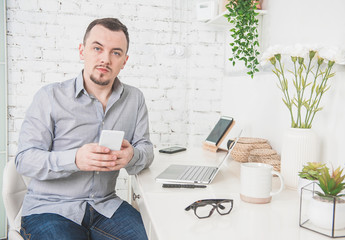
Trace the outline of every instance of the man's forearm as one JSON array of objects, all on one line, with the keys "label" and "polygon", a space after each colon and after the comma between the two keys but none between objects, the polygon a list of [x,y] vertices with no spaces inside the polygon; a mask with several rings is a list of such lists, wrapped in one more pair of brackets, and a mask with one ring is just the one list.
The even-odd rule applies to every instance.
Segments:
[{"label": "man's forearm", "polygon": [[60,178],[67,177],[74,172],[79,171],[75,163],[75,156],[77,149],[73,149],[65,151],[54,151],[50,152],[32,148],[29,149],[25,150],[18,153],[15,160],[17,171],[22,175],[41,180],[55,179]]},{"label": "man's forearm", "polygon": [[132,159],[125,168],[127,169],[128,174],[133,175],[137,174],[144,169],[150,166],[152,163],[154,156],[153,150],[153,146],[151,142],[147,141],[147,142],[141,144],[135,147],[134,148],[134,155]]}]

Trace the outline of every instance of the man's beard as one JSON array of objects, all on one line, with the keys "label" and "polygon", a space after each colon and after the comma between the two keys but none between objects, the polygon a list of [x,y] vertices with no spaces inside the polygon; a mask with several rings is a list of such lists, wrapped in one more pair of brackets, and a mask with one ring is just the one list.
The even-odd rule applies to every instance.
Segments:
[{"label": "man's beard", "polygon": [[[102,81],[101,81],[97,79],[92,75],[90,77],[91,81],[98,85],[105,86],[109,84],[110,82],[110,80]],[[104,75],[102,74],[101,74],[100,78]]]}]

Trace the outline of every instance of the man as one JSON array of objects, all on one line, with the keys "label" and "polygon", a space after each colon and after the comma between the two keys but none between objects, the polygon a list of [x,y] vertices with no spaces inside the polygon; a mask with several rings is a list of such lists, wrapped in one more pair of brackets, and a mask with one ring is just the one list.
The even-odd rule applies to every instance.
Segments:
[{"label": "man", "polygon": [[[44,87],[37,92],[26,114],[19,137],[18,153],[15,160],[18,172],[32,178],[23,205],[21,235],[26,239],[52,240],[107,239],[147,239],[140,214],[130,205],[116,196],[115,185],[120,169],[125,168],[129,174],[137,174],[153,162],[153,146],[149,139],[148,114],[143,95],[139,90],[120,82],[117,76],[128,60],[127,54],[129,42],[128,30],[119,20],[112,18],[94,20],[87,28],[83,43],[79,47],[80,60],[84,60],[84,69],[77,78],[60,83],[55,83]],[[102,129],[125,130],[125,135],[120,151],[113,151],[97,144]]]}]

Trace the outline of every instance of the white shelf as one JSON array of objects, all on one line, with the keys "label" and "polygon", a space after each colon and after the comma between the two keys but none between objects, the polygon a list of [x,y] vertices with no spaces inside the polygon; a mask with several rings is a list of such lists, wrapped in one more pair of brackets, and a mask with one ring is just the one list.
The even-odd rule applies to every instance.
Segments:
[{"label": "white shelf", "polygon": [[[208,24],[216,25],[227,26],[230,24],[227,19],[224,15],[229,13],[227,9],[226,11],[225,11],[212,19],[206,21],[205,23]],[[267,10],[254,10],[260,14],[257,16],[262,16],[267,14]]]}]

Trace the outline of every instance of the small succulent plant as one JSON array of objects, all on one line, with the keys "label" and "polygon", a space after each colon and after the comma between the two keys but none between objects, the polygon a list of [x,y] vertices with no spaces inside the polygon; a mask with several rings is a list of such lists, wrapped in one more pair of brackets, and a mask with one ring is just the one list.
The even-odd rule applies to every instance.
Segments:
[{"label": "small succulent plant", "polygon": [[322,197],[340,197],[345,196],[345,193],[341,193],[345,188],[345,184],[344,180],[345,178],[345,174],[342,173],[344,169],[342,169],[339,167],[335,170],[333,169],[330,176],[329,170],[326,166],[321,169],[321,173],[318,179],[319,180],[318,184],[322,190],[323,192],[324,193],[318,192],[317,194]]},{"label": "small succulent plant", "polygon": [[299,177],[310,180],[317,180],[321,173],[321,169],[326,168],[327,168],[328,171],[328,168],[324,166],[326,165],[319,162],[307,162],[307,164],[303,166],[302,171],[298,173]]}]

